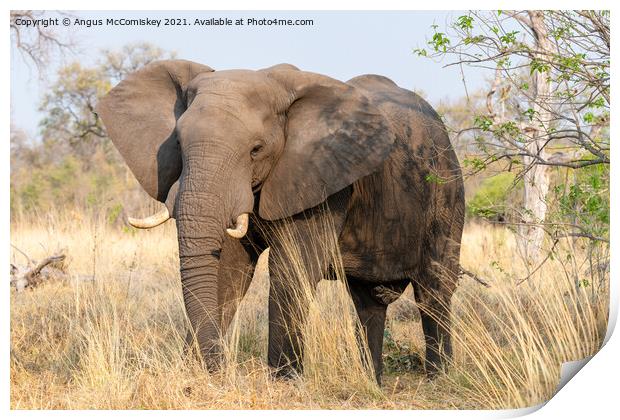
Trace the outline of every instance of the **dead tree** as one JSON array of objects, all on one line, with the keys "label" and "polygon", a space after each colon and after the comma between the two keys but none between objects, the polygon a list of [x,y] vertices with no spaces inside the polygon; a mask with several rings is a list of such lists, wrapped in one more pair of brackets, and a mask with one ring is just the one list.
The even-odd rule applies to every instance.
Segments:
[{"label": "dead tree", "polygon": [[33,288],[49,280],[63,280],[67,278],[64,263],[66,256],[60,253],[46,258],[37,263],[29,258],[24,252],[13,246],[19,252],[27,258],[27,265],[23,266],[12,264],[10,266],[10,284],[19,292],[23,291],[28,288]]}]

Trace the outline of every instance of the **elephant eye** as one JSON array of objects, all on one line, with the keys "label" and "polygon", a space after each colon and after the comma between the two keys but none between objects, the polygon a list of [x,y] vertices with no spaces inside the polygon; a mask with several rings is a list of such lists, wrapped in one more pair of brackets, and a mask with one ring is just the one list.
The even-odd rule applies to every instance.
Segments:
[{"label": "elephant eye", "polygon": [[251,151],[251,157],[254,158],[258,155],[263,148],[263,146],[259,144],[255,146],[254,147]]}]

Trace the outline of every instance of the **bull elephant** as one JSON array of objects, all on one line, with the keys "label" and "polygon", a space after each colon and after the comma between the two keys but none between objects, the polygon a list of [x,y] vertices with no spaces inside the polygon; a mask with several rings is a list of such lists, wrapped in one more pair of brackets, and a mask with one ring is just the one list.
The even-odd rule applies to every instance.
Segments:
[{"label": "bull elephant", "polygon": [[[420,312],[426,347],[426,371],[433,376],[451,354],[450,325],[450,301],[456,285],[464,214],[464,189],[459,164],[439,115],[422,98],[379,75],[365,75],[343,82],[285,64],[259,70],[214,70],[207,66],[184,60],[165,60],[151,63],[127,77],[100,100],[96,109],[117,149],[147,194],[166,205],[162,212],[144,219],[130,219],[133,226],[149,228],[175,217],[178,233],[181,280],[185,307],[198,348],[209,367],[216,367],[220,358],[219,338],[236,309],[228,303],[238,300],[247,290],[258,255],[270,243],[269,341],[268,362],[277,374],[288,375],[302,369],[303,340],[291,319],[292,314],[304,309],[290,307],[292,282],[283,273],[282,243],[266,237],[248,218],[263,224],[291,223],[302,242],[309,237],[308,219],[328,210],[333,218],[348,286],[366,336],[378,381],[382,370],[382,346],[387,306],[411,283]],[[327,270],[325,258],[309,258],[305,261],[317,282]]]}]

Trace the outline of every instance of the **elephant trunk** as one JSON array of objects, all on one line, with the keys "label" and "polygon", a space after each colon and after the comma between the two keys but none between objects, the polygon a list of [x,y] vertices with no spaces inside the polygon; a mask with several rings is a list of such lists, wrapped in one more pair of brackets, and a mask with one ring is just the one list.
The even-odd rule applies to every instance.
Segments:
[{"label": "elephant trunk", "polygon": [[[219,282],[220,256],[227,229],[242,215],[251,211],[253,203],[252,195],[248,199],[243,193],[247,189],[251,192],[251,188],[230,188],[230,181],[239,177],[235,176],[227,163],[230,159],[210,160],[209,171],[204,170],[205,160],[189,156],[185,161],[176,203],[176,218],[179,246],[180,268],[184,303],[194,336],[197,341],[202,355],[209,368],[216,367],[220,358],[221,310],[224,303],[218,301],[220,286]],[[235,230],[238,234],[248,227],[237,226]],[[239,191],[232,195],[230,191]]]},{"label": "elephant trunk", "polygon": [[186,311],[194,336],[198,343],[202,356],[209,366],[216,364],[219,356],[220,318],[220,311],[218,299],[218,280],[219,262],[222,245],[222,231],[221,222],[213,216],[214,212],[206,209],[214,209],[216,205],[215,200],[201,202],[195,197],[187,197],[194,194],[189,192],[181,192],[179,196],[179,207],[177,213],[177,223],[179,247],[180,269],[183,295]]}]

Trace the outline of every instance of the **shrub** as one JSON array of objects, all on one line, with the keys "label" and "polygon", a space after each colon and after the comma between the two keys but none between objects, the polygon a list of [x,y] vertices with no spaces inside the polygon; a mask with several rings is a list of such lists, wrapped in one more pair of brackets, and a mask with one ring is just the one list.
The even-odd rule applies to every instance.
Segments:
[{"label": "shrub", "polygon": [[508,208],[507,202],[515,184],[515,174],[508,172],[504,172],[488,178],[483,181],[473,197],[467,204],[467,210],[469,215],[495,220],[503,220],[506,216]]}]

